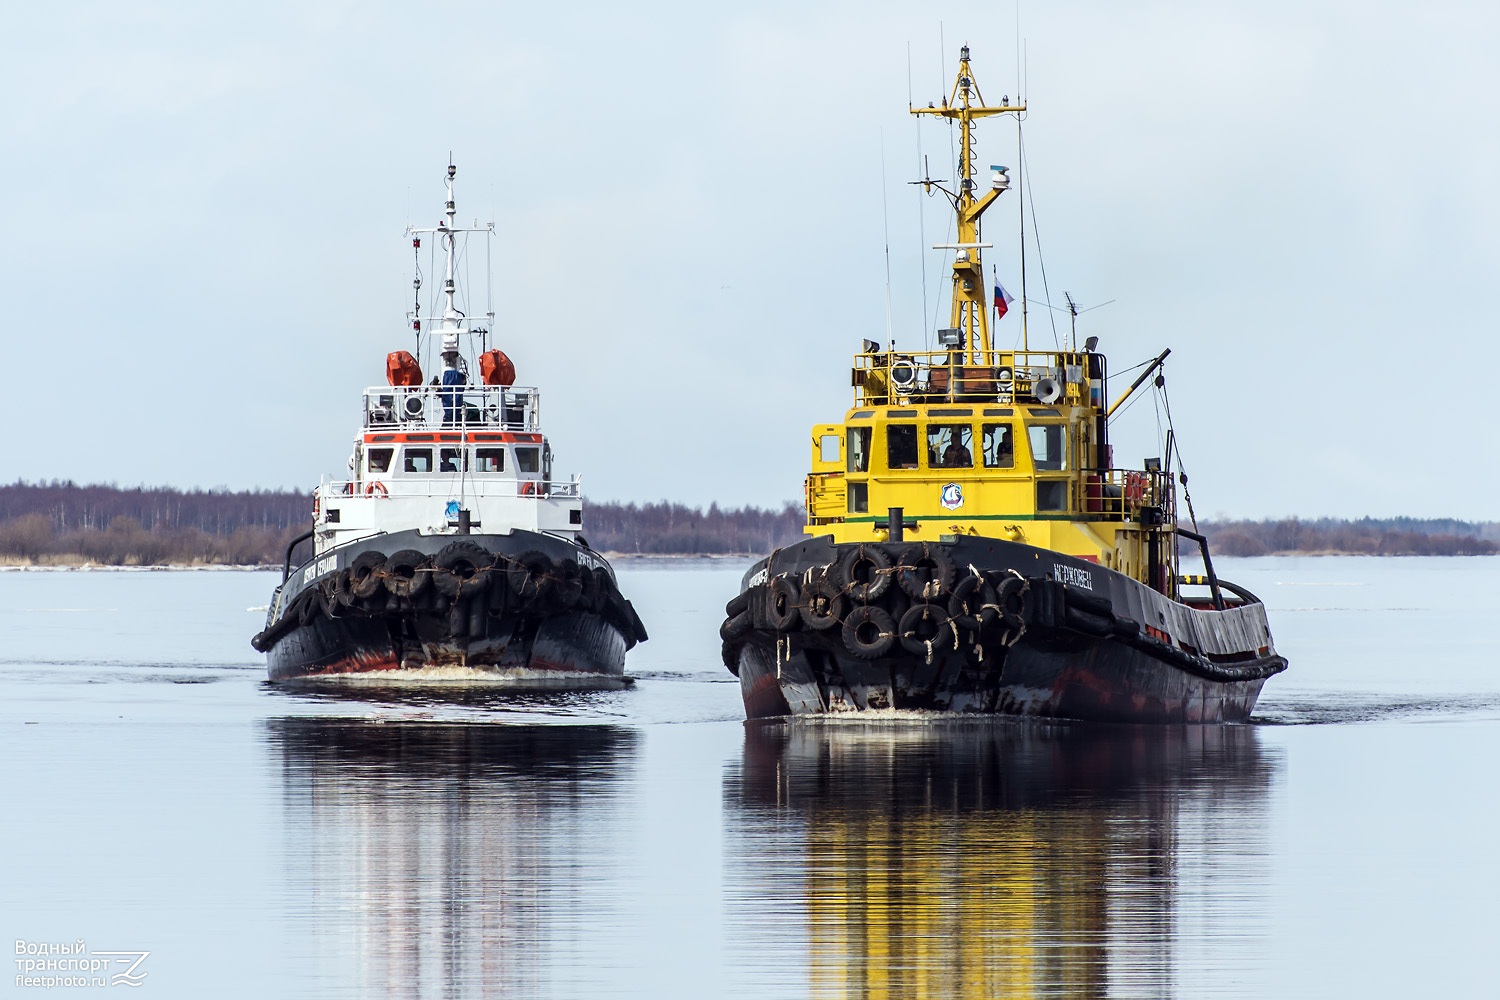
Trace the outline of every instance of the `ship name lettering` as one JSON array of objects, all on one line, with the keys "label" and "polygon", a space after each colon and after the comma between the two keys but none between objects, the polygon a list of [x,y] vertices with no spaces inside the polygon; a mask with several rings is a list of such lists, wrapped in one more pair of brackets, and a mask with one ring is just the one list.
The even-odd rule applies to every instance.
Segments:
[{"label": "ship name lettering", "polygon": [[1067,565],[1055,564],[1053,568],[1053,579],[1065,584],[1093,590],[1092,575],[1088,570]]},{"label": "ship name lettering", "polygon": [[304,584],[335,570],[337,566],[338,558],[337,553],[324,557],[308,567],[304,572],[303,579]]}]

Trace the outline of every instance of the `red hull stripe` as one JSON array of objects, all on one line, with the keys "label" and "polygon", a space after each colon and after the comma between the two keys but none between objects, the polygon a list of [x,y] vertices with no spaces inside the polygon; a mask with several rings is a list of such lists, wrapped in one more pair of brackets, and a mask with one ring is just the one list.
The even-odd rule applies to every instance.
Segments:
[{"label": "red hull stripe", "polygon": [[383,443],[477,443],[494,442],[517,443],[540,443],[543,435],[534,433],[484,432],[475,432],[466,434],[442,433],[403,433],[368,433],[364,435],[364,442],[368,444]]}]

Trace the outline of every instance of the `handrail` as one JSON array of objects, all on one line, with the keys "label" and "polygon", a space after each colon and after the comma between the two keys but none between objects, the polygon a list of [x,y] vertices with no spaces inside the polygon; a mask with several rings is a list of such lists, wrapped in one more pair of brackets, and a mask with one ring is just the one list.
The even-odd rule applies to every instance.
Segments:
[{"label": "handrail", "polygon": [[1044,379],[1053,379],[1062,393],[1072,392],[1078,400],[1086,397],[1083,387],[1089,383],[1087,352],[1006,350],[971,352],[956,347],[947,351],[876,351],[854,355],[855,405],[885,405],[893,399],[1011,402],[1026,402],[1035,397],[1036,385]]},{"label": "handrail", "polygon": [[540,398],[536,387],[506,387],[482,385],[440,386],[374,386],[365,390],[363,397],[362,427],[369,428],[424,430],[442,428],[537,431],[540,425]]},{"label": "handrail", "polygon": [[467,473],[452,472],[397,475],[393,478],[378,476],[361,480],[330,480],[319,485],[315,490],[323,499],[333,501],[370,498],[382,500],[392,497],[449,497],[458,491],[462,479],[462,493],[479,498],[507,498],[536,499],[577,497],[581,495],[581,480],[575,476],[568,480],[517,477],[471,471]]},{"label": "handrail", "polygon": [[312,538],[316,529],[310,528],[308,530],[292,539],[287,548],[285,556],[283,572],[283,585],[290,577],[292,555],[297,545]]},{"label": "handrail", "polygon": [[1212,565],[1207,538],[1201,534],[1189,530],[1179,526],[1174,529],[1178,535],[1198,542],[1201,554],[1204,561],[1206,574],[1216,610],[1225,610],[1225,603],[1220,588],[1219,582]]}]

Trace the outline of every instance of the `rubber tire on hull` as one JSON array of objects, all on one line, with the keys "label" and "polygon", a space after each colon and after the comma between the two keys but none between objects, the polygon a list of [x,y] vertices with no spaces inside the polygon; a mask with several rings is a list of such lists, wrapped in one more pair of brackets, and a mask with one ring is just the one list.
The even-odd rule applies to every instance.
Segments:
[{"label": "rubber tire on hull", "polygon": [[956,637],[953,623],[945,609],[935,604],[913,604],[902,617],[897,627],[903,649],[916,656],[929,657],[935,652],[953,648]]},{"label": "rubber tire on hull", "polygon": [[804,625],[812,631],[825,631],[839,625],[847,613],[849,601],[841,592],[837,584],[822,572],[818,572],[802,587],[800,613]]},{"label": "rubber tire on hull", "polygon": [[387,561],[384,553],[374,550],[369,550],[358,554],[348,567],[348,586],[352,595],[361,600],[369,600],[378,594],[382,586],[381,571]]},{"label": "rubber tire on hull", "polygon": [[955,576],[955,566],[951,556],[942,545],[918,542],[904,550],[896,567],[895,575],[902,589],[916,601],[935,601],[951,593]]},{"label": "rubber tire on hull", "polygon": [[891,559],[884,549],[875,544],[862,544],[845,553],[837,563],[838,583],[855,603],[868,603],[879,599],[891,586]]},{"label": "rubber tire on hull", "polygon": [[845,647],[853,655],[862,659],[876,659],[889,653],[895,645],[897,637],[895,623],[889,613],[879,605],[857,605],[850,611],[843,624],[842,636]]},{"label": "rubber tire on hull", "polygon": [[994,588],[980,576],[969,574],[957,582],[948,601],[947,609],[955,627],[971,631],[978,631],[996,620],[999,615],[997,595]]},{"label": "rubber tire on hull", "polygon": [[384,583],[388,592],[399,598],[414,598],[423,594],[431,583],[431,573],[426,571],[426,558],[422,553],[415,550],[408,549],[398,551],[387,558],[384,567]]},{"label": "rubber tire on hull", "polygon": [[466,597],[482,593],[489,584],[489,568],[494,560],[493,555],[479,545],[471,541],[457,540],[444,547],[433,560],[433,582],[439,592],[450,598]]},{"label": "rubber tire on hull", "polygon": [[779,632],[791,631],[800,619],[799,607],[800,591],[796,584],[786,577],[777,577],[768,584],[765,591],[763,608],[768,626]]}]

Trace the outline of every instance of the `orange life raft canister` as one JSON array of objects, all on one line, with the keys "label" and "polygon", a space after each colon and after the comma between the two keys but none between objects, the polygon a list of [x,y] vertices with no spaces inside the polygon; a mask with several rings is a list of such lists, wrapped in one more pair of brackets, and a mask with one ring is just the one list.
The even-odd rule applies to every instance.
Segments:
[{"label": "orange life raft canister", "polygon": [[516,376],[514,365],[508,357],[498,349],[492,349],[482,353],[479,357],[480,372],[485,385],[510,386],[514,383]]},{"label": "orange life raft canister", "polygon": [[387,375],[389,384],[393,386],[420,386],[422,382],[422,372],[416,359],[408,352],[403,350],[389,353],[387,357]]}]

